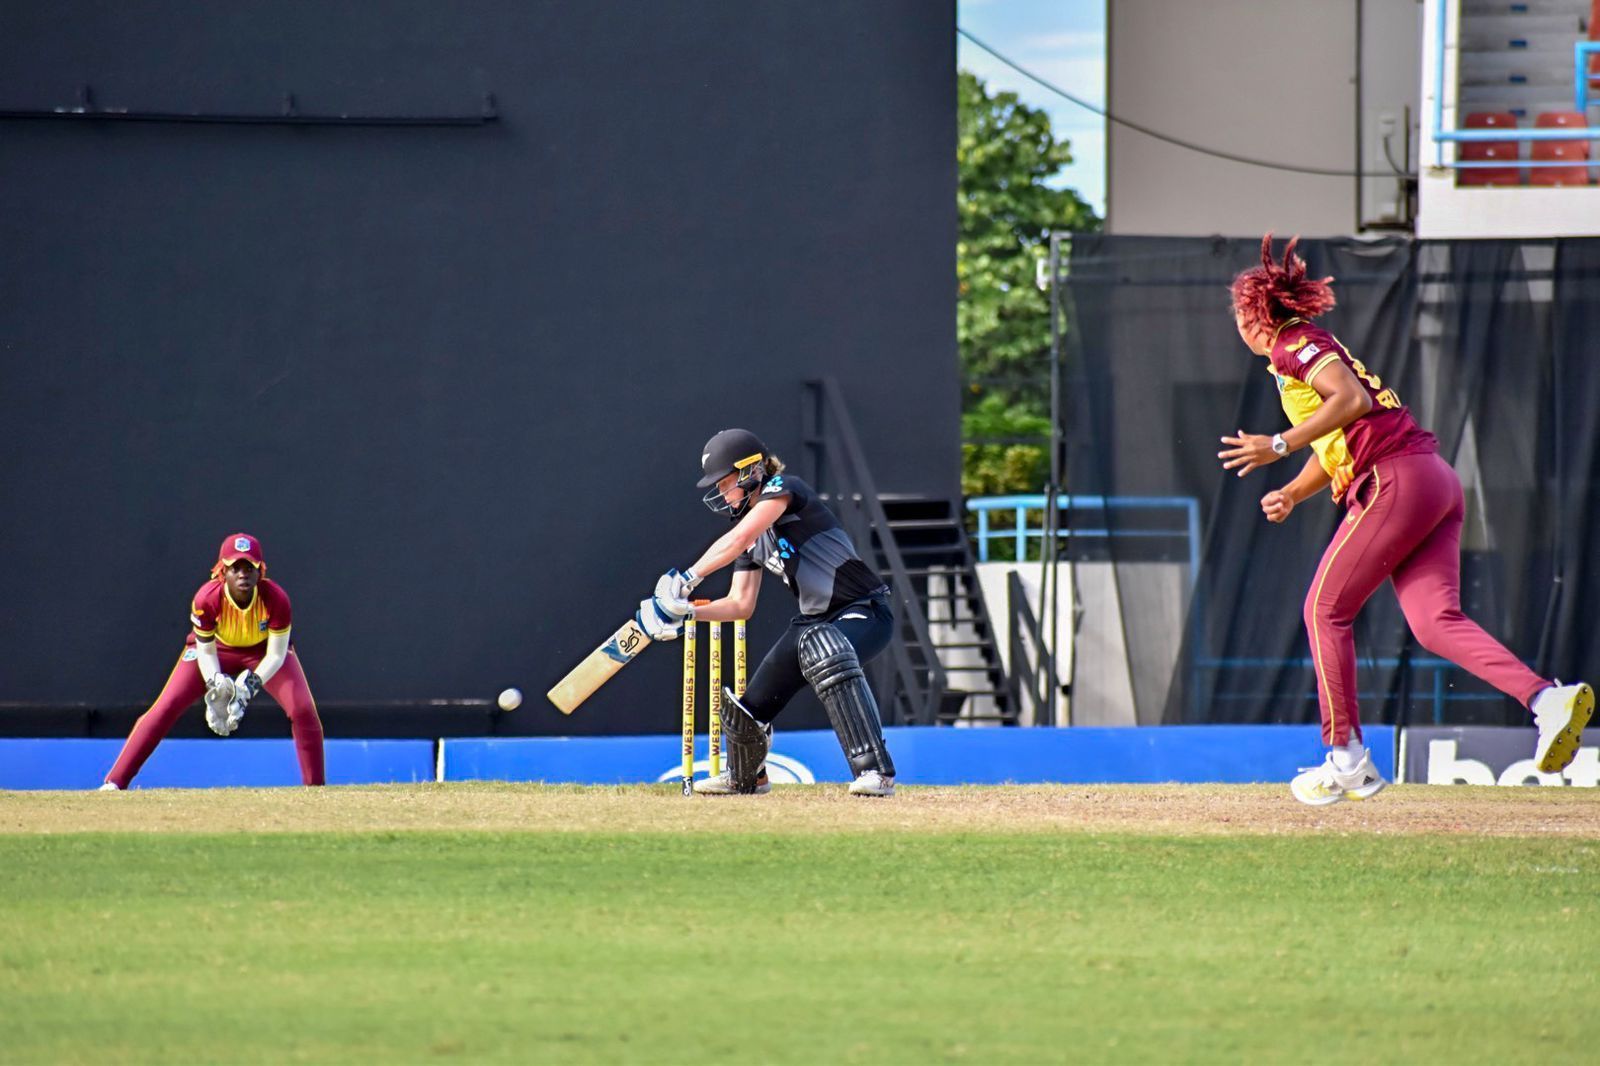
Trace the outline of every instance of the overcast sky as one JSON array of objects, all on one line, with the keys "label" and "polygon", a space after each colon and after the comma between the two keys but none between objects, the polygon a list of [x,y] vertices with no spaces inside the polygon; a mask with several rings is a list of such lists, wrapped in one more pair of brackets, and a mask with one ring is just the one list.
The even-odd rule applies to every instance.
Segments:
[{"label": "overcast sky", "polygon": [[[1105,99],[1105,0],[957,0],[957,24],[1017,63],[1062,88],[1103,108]],[[1053,184],[1073,188],[1103,216],[1105,201],[1105,120],[1026,79],[958,36],[958,66],[980,77],[991,90],[1013,91],[1028,105],[1048,112],[1055,136],[1069,140],[1074,161]]]}]

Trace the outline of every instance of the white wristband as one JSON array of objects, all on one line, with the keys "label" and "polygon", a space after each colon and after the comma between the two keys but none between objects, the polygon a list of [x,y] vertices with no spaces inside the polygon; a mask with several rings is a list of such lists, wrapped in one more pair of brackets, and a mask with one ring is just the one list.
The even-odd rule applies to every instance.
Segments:
[{"label": "white wristband", "polygon": [[266,651],[263,658],[254,671],[260,678],[263,684],[270,680],[281,667],[286,660],[289,643],[289,631],[271,632],[268,637]]},{"label": "white wristband", "polygon": [[203,641],[197,640],[195,645],[197,667],[204,682],[209,685],[213,677],[220,672],[220,661],[215,641]]}]

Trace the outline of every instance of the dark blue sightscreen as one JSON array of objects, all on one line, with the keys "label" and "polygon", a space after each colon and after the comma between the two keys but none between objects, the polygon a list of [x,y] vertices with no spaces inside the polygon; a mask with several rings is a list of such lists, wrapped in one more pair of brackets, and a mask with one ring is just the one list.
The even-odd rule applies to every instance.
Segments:
[{"label": "dark blue sightscreen", "polygon": [[[177,653],[190,596],[223,535],[238,526],[259,534],[295,605],[297,642],[320,700],[483,695],[520,683],[530,696],[509,730],[672,729],[678,674],[676,648],[635,664],[575,719],[559,719],[542,701],[543,688],[617,625],[666,565],[683,565],[721,529],[693,490],[700,443],[720,426],[744,422],[797,454],[801,381],[823,372],[843,378],[881,489],[953,496],[959,483],[958,396],[954,322],[954,12],[951,3],[758,0],[691,4],[486,2],[449,4],[320,2],[6,5],[0,12],[0,109],[74,105],[86,83],[97,107],[272,113],[289,91],[302,112],[474,113],[492,91],[501,118],[483,128],[409,129],[0,121],[0,419],[7,436],[0,458],[0,700],[133,702],[153,697]],[[770,582],[752,641],[752,663],[792,606]]]}]

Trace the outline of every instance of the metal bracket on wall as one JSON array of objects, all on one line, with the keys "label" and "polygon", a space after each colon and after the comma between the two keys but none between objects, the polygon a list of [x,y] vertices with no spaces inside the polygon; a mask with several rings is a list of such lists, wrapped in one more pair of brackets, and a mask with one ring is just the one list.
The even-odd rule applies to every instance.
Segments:
[{"label": "metal bracket on wall", "polygon": [[498,120],[499,116],[493,93],[484,93],[480,110],[472,114],[393,115],[336,113],[325,114],[301,113],[293,93],[284,93],[279,111],[257,113],[173,112],[99,106],[94,102],[92,86],[84,85],[79,90],[77,103],[51,108],[0,108],[0,119],[124,121],[218,124],[276,125],[393,126],[431,127],[450,126],[481,126]]}]

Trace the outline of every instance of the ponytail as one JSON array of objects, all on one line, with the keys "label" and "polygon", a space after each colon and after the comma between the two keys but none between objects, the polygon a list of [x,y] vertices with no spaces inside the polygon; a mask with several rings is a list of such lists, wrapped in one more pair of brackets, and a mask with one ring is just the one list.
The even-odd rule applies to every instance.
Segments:
[{"label": "ponytail", "polygon": [[1270,328],[1292,317],[1314,318],[1333,308],[1337,302],[1331,286],[1332,276],[1317,279],[1307,278],[1307,264],[1295,251],[1299,237],[1294,237],[1288,242],[1281,262],[1275,262],[1272,253],[1272,235],[1269,231],[1263,238],[1261,246],[1261,265],[1238,273],[1230,286],[1234,311],[1243,318],[1248,329]]}]

